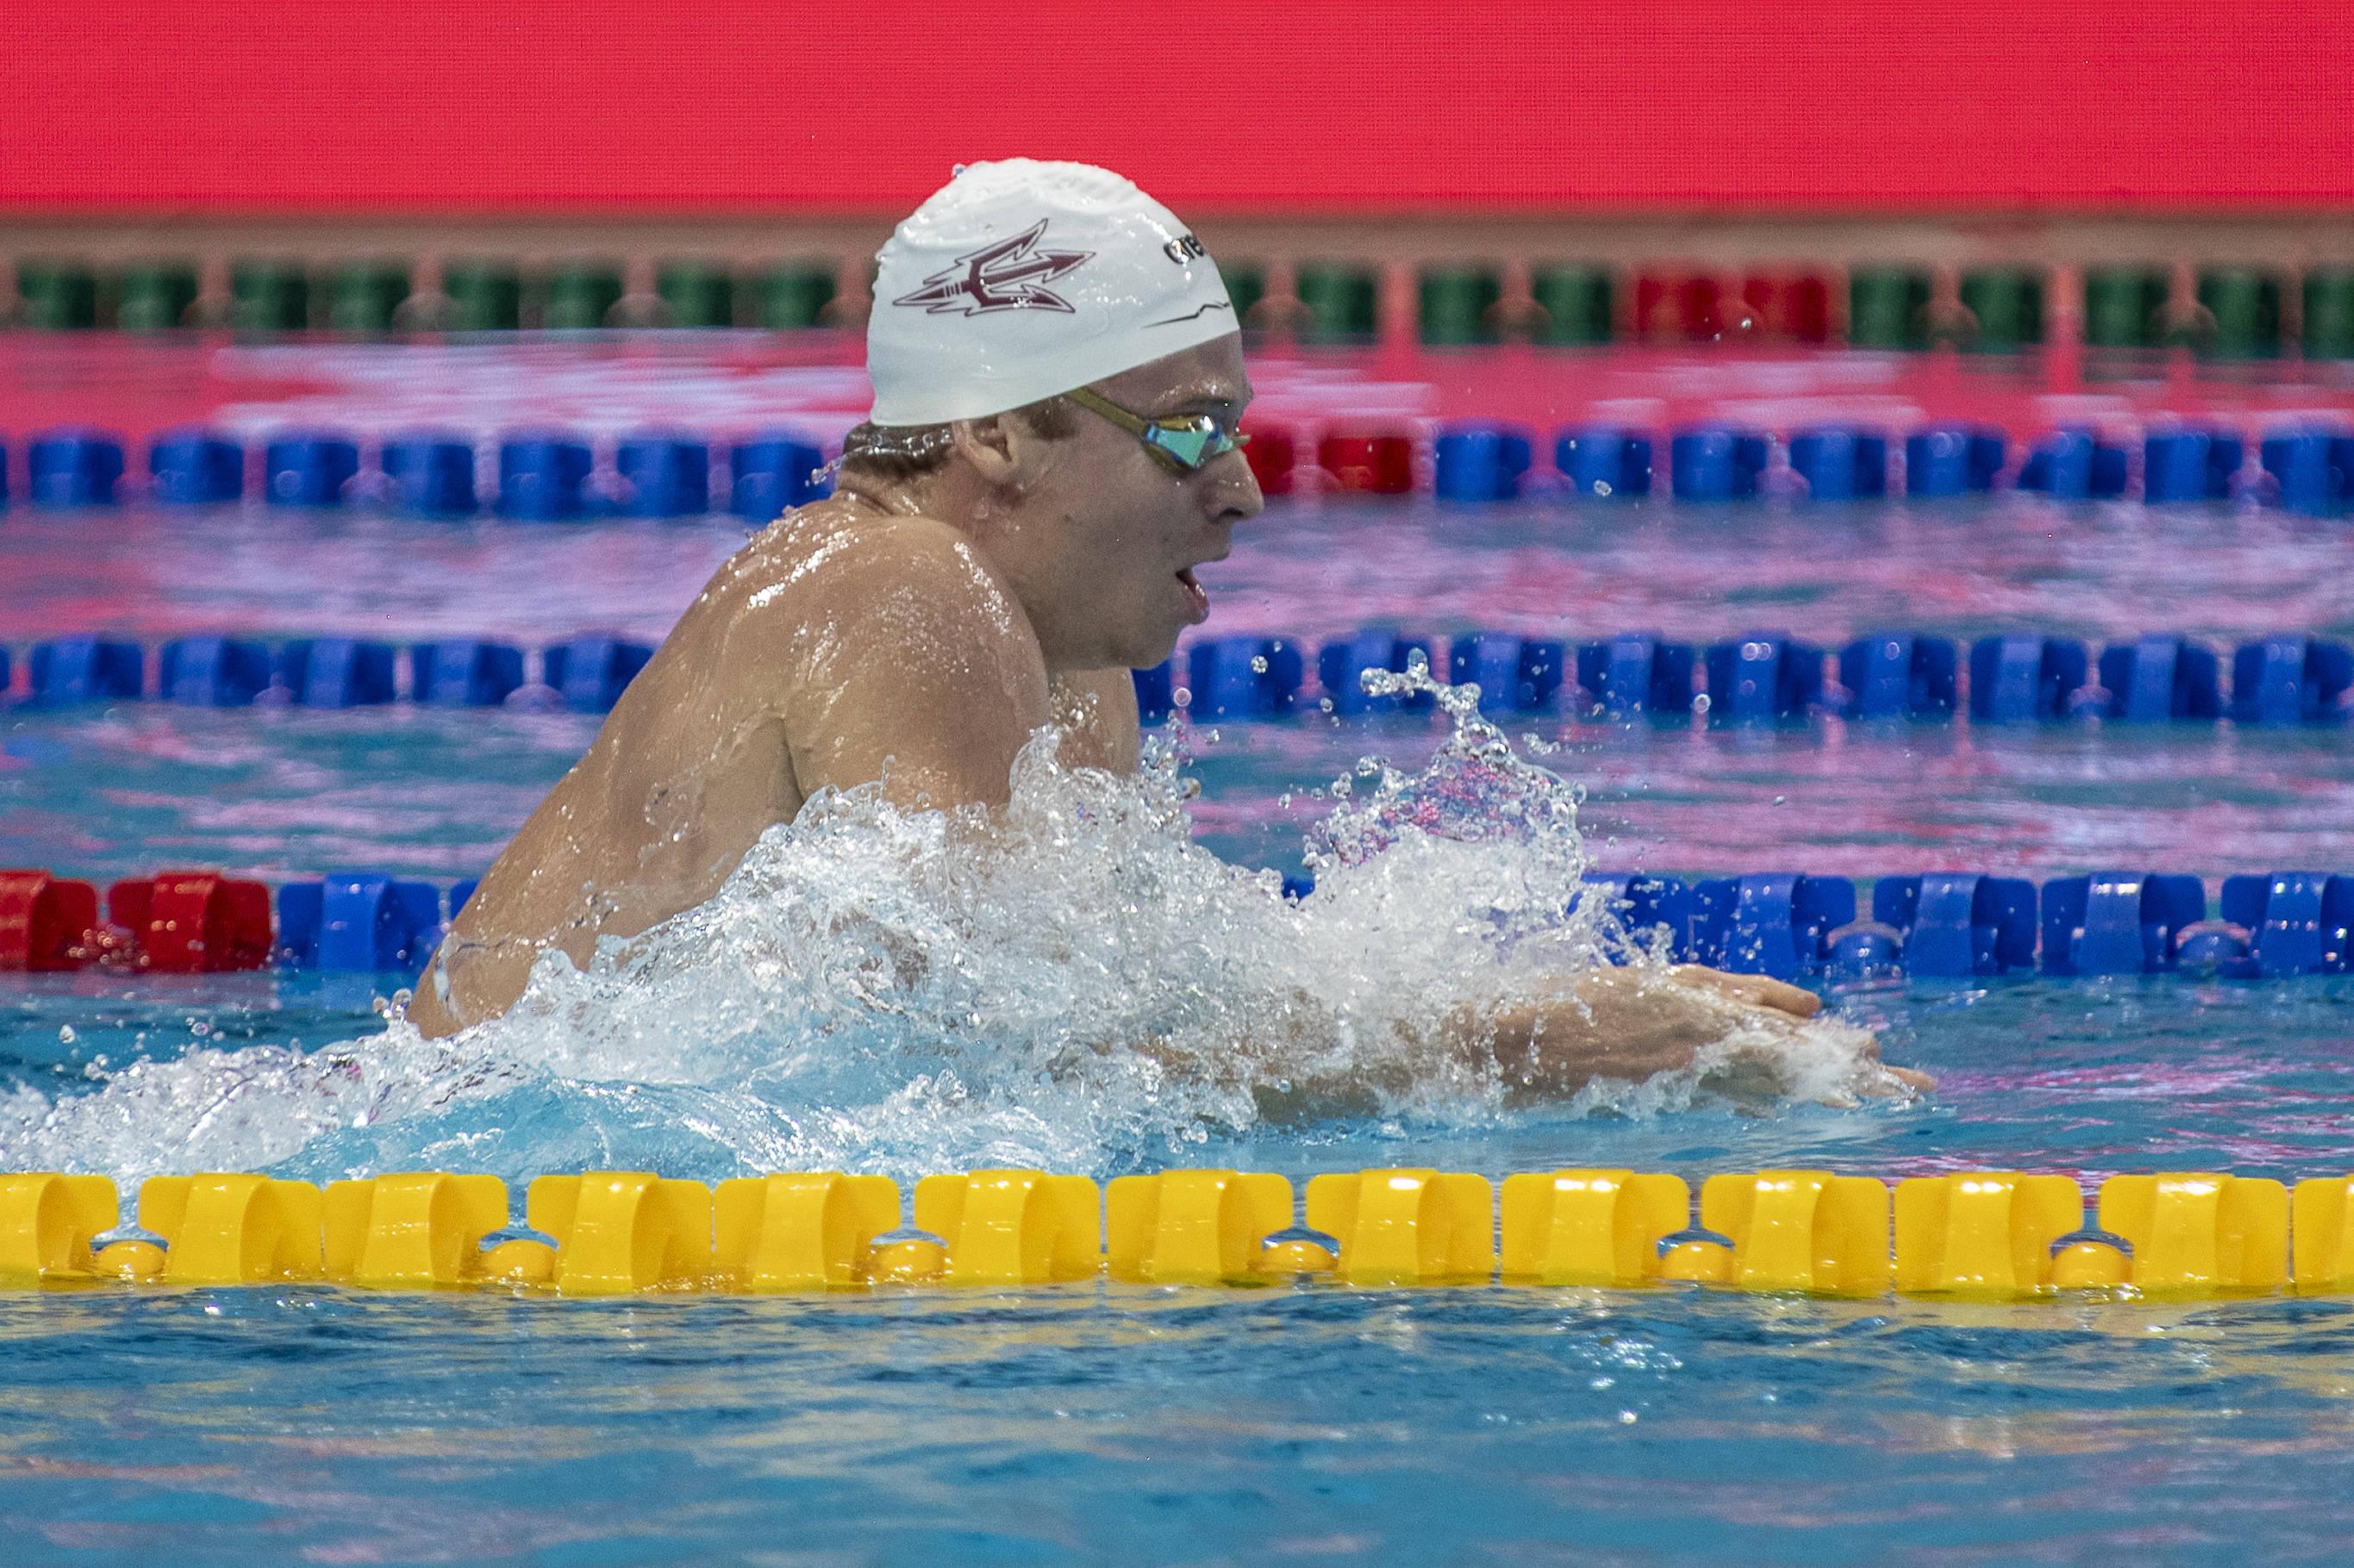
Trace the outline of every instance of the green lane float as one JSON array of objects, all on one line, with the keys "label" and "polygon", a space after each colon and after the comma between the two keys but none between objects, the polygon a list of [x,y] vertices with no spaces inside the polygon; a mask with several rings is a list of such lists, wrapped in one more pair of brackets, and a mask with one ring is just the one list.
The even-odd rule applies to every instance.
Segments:
[{"label": "green lane float", "polygon": [[1293,289],[1303,313],[1296,334],[1300,342],[1313,344],[1345,344],[1370,340],[1377,331],[1379,279],[1372,270],[1336,263],[1307,263],[1298,268]]},{"label": "green lane float", "polygon": [[1265,267],[1254,261],[1220,260],[1216,264],[1226,288],[1236,323],[1246,330],[1254,330],[1265,324],[1255,313],[1267,294],[1267,274]]},{"label": "green lane float", "polygon": [[804,262],[772,266],[759,272],[752,282],[752,324],[771,331],[798,330],[826,325],[826,312],[835,300],[836,276],[831,265]]},{"label": "green lane float", "polygon": [[2197,278],[2197,297],[2204,317],[2199,344],[2201,352],[2218,358],[2264,358],[2277,355],[2281,345],[2282,311],[2280,279],[2274,272],[2255,266],[2206,268]]},{"label": "green lane float", "polygon": [[600,260],[572,260],[556,266],[547,272],[541,284],[541,325],[550,331],[595,331],[612,324],[612,314],[624,294],[622,270],[618,264]]},{"label": "green lane float", "polygon": [[302,332],[310,325],[311,298],[310,281],[299,260],[245,257],[231,263],[229,323],[240,334],[258,334]]},{"label": "green lane float", "polygon": [[1959,281],[1959,299],[1975,323],[1975,332],[1962,345],[1977,352],[2010,352],[2041,345],[2044,336],[2042,278],[2036,272],[2018,268],[1990,268],[1966,272]]},{"label": "green lane float", "polygon": [[1531,334],[1536,343],[1549,346],[1596,346],[1610,344],[1615,334],[1614,280],[1610,270],[1599,265],[1563,262],[1540,266],[1532,272],[1531,292],[1538,312]]},{"label": "green lane float", "polygon": [[390,260],[357,260],[339,263],[325,274],[326,325],[333,332],[355,337],[382,336],[395,331],[400,308],[411,297],[412,275],[408,262]]},{"label": "green lane float", "polygon": [[1927,315],[1932,291],[1930,274],[1919,269],[1882,266],[1854,268],[1850,273],[1847,339],[1851,347],[1879,350],[1919,349],[1926,346],[1928,339]]},{"label": "green lane float", "polygon": [[1442,266],[1423,269],[1418,277],[1418,318],[1422,343],[1433,346],[1462,346],[1492,344],[1500,339],[1498,314],[1502,297],[1501,279],[1494,268],[1479,266]]},{"label": "green lane float", "polygon": [[183,261],[147,261],[126,266],[115,278],[115,325],[123,332],[154,334],[178,330],[191,324],[191,315],[199,295],[199,279],[195,264]]},{"label": "green lane float", "polygon": [[511,262],[469,258],[451,261],[443,268],[440,289],[448,303],[445,329],[456,333],[513,332],[521,326],[523,289],[520,272]]},{"label": "green lane float", "polygon": [[724,263],[705,259],[680,258],[662,261],[656,270],[656,292],[667,310],[666,324],[677,328],[711,330],[733,327],[736,311],[734,280]]},{"label": "green lane float", "polygon": [[2162,342],[2164,313],[2169,291],[2169,276],[2163,268],[2134,266],[2092,268],[2084,275],[2084,341],[2088,346],[2105,348],[2147,348]]}]

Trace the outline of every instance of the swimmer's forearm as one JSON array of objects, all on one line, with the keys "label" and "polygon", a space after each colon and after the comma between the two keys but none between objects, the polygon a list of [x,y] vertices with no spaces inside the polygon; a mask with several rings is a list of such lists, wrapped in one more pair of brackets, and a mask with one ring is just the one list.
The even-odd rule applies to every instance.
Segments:
[{"label": "swimmer's forearm", "polygon": [[1491,1056],[1506,1086],[1542,1097],[1571,1094],[1597,1079],[1640,1083],[1662,1073],[1691,1069],[1702,1047],[1723,1038],[1735,1022],[1732,1012],[1719,998],[1676,977],[1653,970],[1626,968],[1596,970],[1575,978],[1562,994],[1486,1004],[1468,1002],[1455,1008],[1442,1026],[1447,1045],[1476,1061]]},{"label": "swimmer's forearm", "polygon": [[1477,1062],[1491,1057],[1507,1086],[1535,1096],[1568,1095],[1597,1080],[1641,1083],[1661,1074],[1692,1069],[1702,1052],[1744,1028],[1783,1029],[1819,1012],[1820,1001],[1810,992],[1763,976],[1737,976],[1691,965],[1669,969],[1627,965],[1576,973],[1554,994],[1458,1006],[1444,1024],[1447,1044]]}]

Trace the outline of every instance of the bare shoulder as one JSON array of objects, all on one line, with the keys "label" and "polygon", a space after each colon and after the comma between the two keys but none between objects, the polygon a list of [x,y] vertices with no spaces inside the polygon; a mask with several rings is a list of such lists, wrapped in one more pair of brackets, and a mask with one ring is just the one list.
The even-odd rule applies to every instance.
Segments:
[{"label": "bare shoulder", "polygon": [[886,514],[831,501],[796,511],[759,533],[723,568],[705,595],[726,615],[758,634],[805,637],[863,622],[885,621],[851,645],[864,646],[875,632],[953,629],[967,637],[1030,639],[1026,621],[1009,586],[963,535],[946,523],[923,515]]},{"label": "bare shoulder", "polygon": [[716,662],[756,675],[784,719],[791,768],[803,793],[880,779],[903,804],[1002,801],[1014,754],[1049,717],[1049,684],[1037,639],[1013,589],[961,532],[935,519],[839,505],[796,512],[754,538],[711,591],[725,600],[725,646],[710,651]]}]

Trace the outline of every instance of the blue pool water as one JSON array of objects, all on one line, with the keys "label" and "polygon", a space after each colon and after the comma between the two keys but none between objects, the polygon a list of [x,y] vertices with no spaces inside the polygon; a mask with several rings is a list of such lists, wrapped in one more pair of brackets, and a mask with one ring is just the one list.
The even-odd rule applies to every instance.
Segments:
[{"label": "blue pool water", "polygon": [[[15,1562],[1023,1563],[1309,1561],[1680,1563],[2338,1561],[2354,1407],[2354,1312],[2338,1300],[1978,1307],[1541,1289],[1192,1291],[1090,1285],[1009,1292],[577,1303],[277,1289],[0,1296],[0,1557]],[[1732,1103],[1708,1095],[1534,1107],[1367,1045],[1313,1062],[1207,1047],[1323,1008],[1398,1009],[1488,953],[1476,926],[1572,867],[1553,838],[1373,853],[1291,916],[1183,847],[1189,834],[1233,864],[1292,866],[1317,824],[1380,793],[1357,760],[1379,754],[1408,781],[1442,749],[1442,720],[1305,716],[1196,736],[1191,824],[1100,826],[1034,876],[936,882],[909,823],[854,817],[764,860],[728,911],[617,976],[557,988],[509,1033],[455,1055],[385,1034],[373,1005],[399,977],[13,977],[0,981],[0,1167],[72,1162],[124,1176],[210,1164],[310,1177],[436,1165],[504,1175],[637,1164],[704,1180],[811,1161],[892,1172],[1031,1161],[1101,1176],[1184,1162],[1310,1172],[1406,1161],[1488,1173],[1618,1163],[1687,1174],[1801,1163],[1886,1177],[2004,1165],[2080,1173],[2207,1168],[2294,1179],[2349,1168],[2354,980],[1920,982],[1835,992],[1836,1012],[1941,1082],[1925,1101]],[[1698,641],[1766,623],[1825,644],[1889,622],[1962,637],[2023,625],[2099,641],[2164,629],[2228,644],[2276,630],[2354,635],[2349,527],[2229,508],[2062,507],[2010,496],[1957,508],[1442,512],[1411,505],[1275,509],[1209,574],[1218,628],[1316,637],[1366,622],[1598,634],[1648,625]],[[1579,820],[1597,863],[1688,871],[2062,871],[2114,863],[2218,874],[2353,863],[2354,794],[2342,731],[2253,734],[2226,725],[1987,729],[1810,723],[1760,735],[1572,724],[1555,715],[1510,724],[1524,750],[1586,789]],[[355,863],[445,879],[476,874],[594,732],[595,718],[544,710],[204,711],[128,704],[71,712],[0,711],[0,859],[95,878],[194,863],[281,879]],[[114,517],[0,519],[0,641],[80,631],[560,638],[590,626],[657,637],[741,534],[716,524],[539,528],[131,510]],[[905,930],[927,895],[963,913],[957,983],[882,979],[856,965],[869,933]],[[1166,1033],[1190,1076],[1072,1052],[1071,1018]],[[839,968],[790,940],[810,926],[842,932]],[[1457,796],[1466,837],[1479,841],[1493,797]],[[1099,928],[1118,959],[1096,974],[1072,953]]]}]

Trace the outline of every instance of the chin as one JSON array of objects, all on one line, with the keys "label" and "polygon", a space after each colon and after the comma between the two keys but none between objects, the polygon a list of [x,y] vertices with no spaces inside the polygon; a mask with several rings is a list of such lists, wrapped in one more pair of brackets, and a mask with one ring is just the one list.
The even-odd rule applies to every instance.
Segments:
[{"label": "chin", "polygon": [[1182,625],[1171,627],[1150,637],[1140,638],[1122,652],[1119,662],[1132,669],[1148,669],[1161,663],[1172,655],[1183,629]]}]

